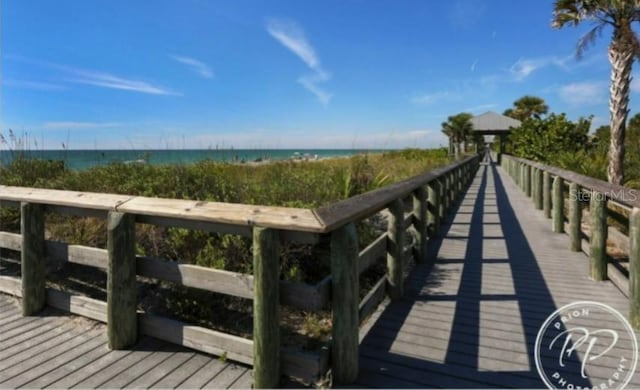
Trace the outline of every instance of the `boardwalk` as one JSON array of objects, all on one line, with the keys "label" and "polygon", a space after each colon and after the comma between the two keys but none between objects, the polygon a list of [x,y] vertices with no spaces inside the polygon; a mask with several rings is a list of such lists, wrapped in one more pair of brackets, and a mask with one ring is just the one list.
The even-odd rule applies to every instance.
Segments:
[{"label": "boardwalk", "polygon": [[106,345],[106,329],[104,325],[78,317],[70,317],[66,314],[49,308],[36,317],[21,317],[17,300],[0,293],[0,388],[73,388],[147,388],[151,387],[164,388],[251,388],[251,370],[245,367],[221,361],[214,357],[147,337],[143,337],[131,351],[110,351]]},{"label": "boardwalk", "polygon": [[[578,300],[592,300],[608,304],[622,313],[627,313],[628,301],[611,282],[592,282],[587,275],[588,261],[584,253],[569,252],[567,236],[551,233],[551,222],[533,208],[531,200],[522,193],[502,169],[494,165],[482,165],[460,205],[450,221],[444,227],[442,237],[430,247],[430,259],[437,258],[434,266],[417,266],[409,281],[405,298],[379,310],[377,321],[362,342],[360,350],[360,375],[357,385],[363,387],[386,387],[399,388],[442,387],[465,388],[498,387],[540,388],[546,386],[539,378],[534,361],[534,346],[538,330],[548,315],[561,306]],[[636,374],[629,386],[640,388],[640,375]],[[598,377],[598,367],[591,367],[590,375]],[[616,362],[607,362],[615,367]]]},{"label": "boardwalk", "polygon": [[[628,300],[609,282],[593,282],[587,276],[588,261],[584,253],[570,252],[566,235],[551,233],[550,221],[532,207],[531,200],[525,197],[500,167],[484,164],[480,169],[460,204],[443,227],[441,238],[430,243],[429,264],[418,266],[410,276],[404,298],[381,307],[367,325],[368,331],[360,347],[360,374],[356,387],[419,388],[545,387],[538,374],[534,361],[534,346],[537,332],[548,315],[563,305],[580,300],[592,300],[608,304],[622,313],[627,313]],[[110,351],[106,348],[105,326],[48,308],[36,317],[21,317],[17,299],[0,294],[0,388],[71,388],[123,388],[201,388],[250,388],[252,371],[246,367],[222,361],[214,357],[144,336],[132,351]],[[587,368],[591,378],[602,378],[618,363],[613,359],[602,359]],[[608,327],[621,331],[621,338],[631,348],[620,325],[607,323]],[[640,375],[634,375],[631,388],[640,388]],[[566,369],[574,369],[581,362],[568,359]]]}]

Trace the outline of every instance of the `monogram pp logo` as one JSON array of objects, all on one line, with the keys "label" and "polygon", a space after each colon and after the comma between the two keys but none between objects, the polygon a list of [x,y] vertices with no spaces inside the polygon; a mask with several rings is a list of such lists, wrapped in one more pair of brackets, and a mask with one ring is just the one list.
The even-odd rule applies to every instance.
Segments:
[{"label": "monogram pp logo", "polygon": [[537,335],[535,349],[535,364],[542,379],[550,389],[578,389],[583,388],[594,389],[622,389],[629,383],[635,371],[638,358],[637,341],[633,330],[628,322],[618,311],[607,305],[598,302],[580,301],[562,307],[550,315],[542,325]]}]

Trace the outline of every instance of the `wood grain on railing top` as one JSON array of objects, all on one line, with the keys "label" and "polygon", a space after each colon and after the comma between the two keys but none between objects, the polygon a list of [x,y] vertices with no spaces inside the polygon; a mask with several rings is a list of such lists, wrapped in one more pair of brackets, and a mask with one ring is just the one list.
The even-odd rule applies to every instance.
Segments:
[{"label": "wood grain on railing top", "polygon": [[158,216],[182,219],[208,221],[238,225],[269,227],[278,229],[316,232],[322,230],[322,227],[311,210],[305,209],[251,205],[227,203],[140,197],[135,197],[116,208],[121,212],[153,216]]},{"label": "wood grain on railing top", "polygon": [[606,195],[608,199],[629,207],[635,207],[640,208],[640,191],[587,176],[575,172],[514,156],[504,156],[515,161],[530,165],[533,167],[546,171],[553,175],[560,177],[568,181],[573,182],[584,188]]},{"label": "wood grain on railing top", "polygon": [[130,195],[123,195],[100,193],[69,191],[45,189],[38,188],[18,187],[0,185],[0,200],[19,202],[27,202],[40,204],[71,207],[98,210],[115,210],[117,206],[132,198]]},{"label": "wood grain on railing top", "polygon": [[222,223],[234,225],[252,226],[256,225],[286,230],[317,232],[324,230],[311,210],[293,208],[260,206],[226,203],[186,200],[142,197],[123,195],[45,189],[4,186],[0,186],[0,201],[21,202],[27,202],[55,206],[63,206],[71,208],[107,211],[116,211],[145,216],[159,216],[178,219]]},{"label": "wood grain on railing top", "polygon": [[369,216],[385,208],[388,204],[394,200],[404,198],[418,188],[467,163],[468,163],[479,156],[471,156],[452,164],[442,167],[434,169],[428,172],[382,188],[349,198],[321,208],[315,211],[318,218],[323,225],[326,231],[331,231],[348,223],[356,221]]}]

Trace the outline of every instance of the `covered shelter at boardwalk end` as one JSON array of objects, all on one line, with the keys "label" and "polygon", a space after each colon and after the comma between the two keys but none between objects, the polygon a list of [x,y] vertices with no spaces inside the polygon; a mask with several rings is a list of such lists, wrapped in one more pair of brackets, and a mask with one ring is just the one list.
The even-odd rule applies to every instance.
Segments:
[{"label": "covered shelter at boardwalk end", "polygon": [[513,128],[520,127],[521,121],[490,111],[474,117],[470,120],[473,127],[472,132],[475,134],[479,134],[484,136],[489,135],[494,135],[494,141],[497,137],[499,144],[498,158],[496,162],[500,163],[504,148],[505,139],[510,133]]}]

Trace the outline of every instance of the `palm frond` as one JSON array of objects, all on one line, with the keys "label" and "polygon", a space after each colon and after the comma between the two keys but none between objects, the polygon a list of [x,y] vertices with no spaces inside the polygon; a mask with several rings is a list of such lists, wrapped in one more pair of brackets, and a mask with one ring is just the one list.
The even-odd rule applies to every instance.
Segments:
[{"label": "palm frond", "polygon": [[597,39],[602,35],[602,31],[607,25],[606,23],[600,22],[588,32],[579,39],[576,46],[576,56],[578,59],[582,59],[585,51],[594,44]]}]

